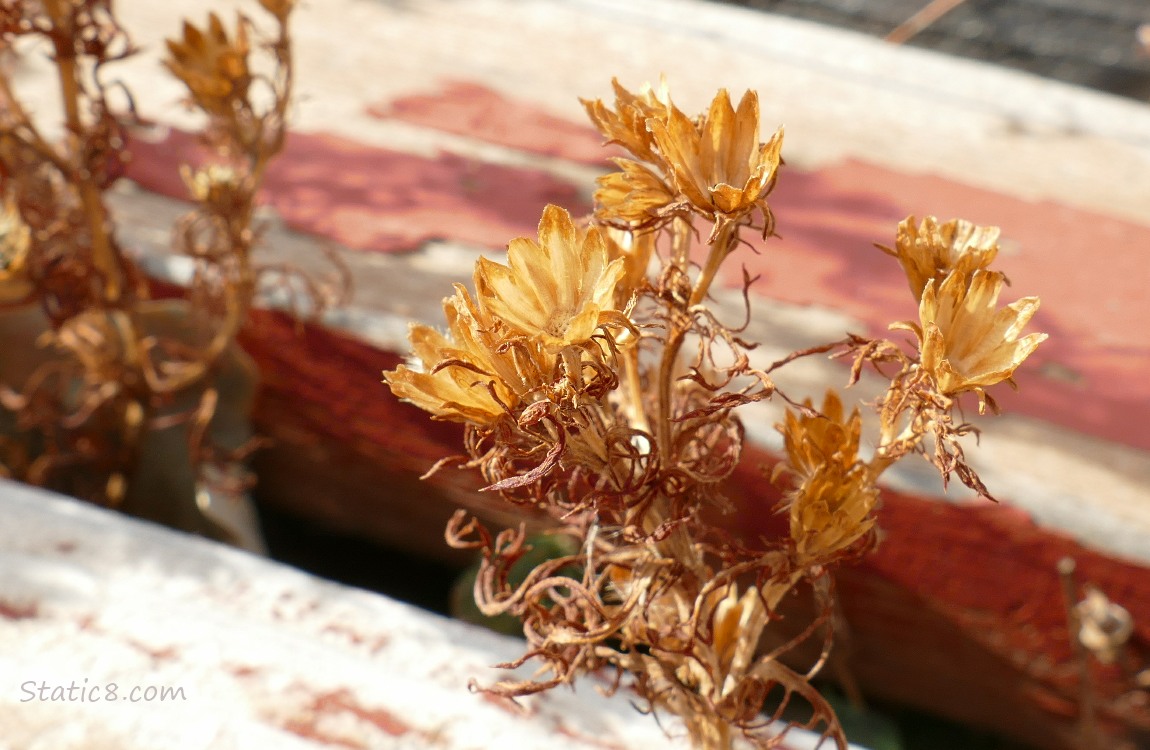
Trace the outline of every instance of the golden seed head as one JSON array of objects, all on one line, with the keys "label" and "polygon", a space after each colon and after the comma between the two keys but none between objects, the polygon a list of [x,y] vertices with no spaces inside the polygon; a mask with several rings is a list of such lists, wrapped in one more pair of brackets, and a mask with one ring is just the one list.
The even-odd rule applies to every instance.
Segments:
[{"label": "golden seed head", "polygon": [[164,62],[165,66],[187,86],[195,103],[210,114],[228,114],[235,104],[246,98],[252,79],[248,64],[249,45],[245,23],[240,19],[234,38],[230,38],[219,17],[212,12],[206,29],[201,29],[188,22],[184,23],[182,40],[165,40],[169,56]]},{"label": "golden seed head", "polygon": [[[823,464],[833,463],[849,469],[858,459],[858,452],[861,430],[861,417],[858,407],[846,418],[841,400],[833,390],[828,389],[820,414],[810,415],[787,409],[785,423],[776,427],[783,434],[787,461],[787,468],[799,478],[806,479],[815,474]],[[811,401],[806,399],[803,406],[811,408]]]},{"label": "golden seed head", "polygon": [[31,230],[23,220],[12,196],[7,195],[0,213],[0,301],[15,301],[25,298],[32,290],[32,285],[28,278],[27,261],[31,246]]},{"label": "golden seed head", "polygon": [[478,302],[490,316],[499,320],[515,332],[538,340],[551,351],[588,341],[615,306],[616,289],[625,271],[623,258],[610,259],[601,231],[594,226],[580,236],[568,212],[550,204],[544,211],[538,230],[538,241],[525,238],[514,239],[509,245],[507,266],[481,257],[474,272]]},{"label": "golden seed head", "polygon": [[790,530],[799,558],[827,558],[848,549],[874,526],[875,520],[873,513],[877,505],[878,491],[865,468],[860,466],[848,468],[836,463],[826,463],[821,466],[789,495],[789,510]]},{"label": "golden seed head", "polygon": [[881,248],[886,252],[896,257],[904,270],[915,299],[920,300],[927,283],[933,279],[940,285],[950,273],[968,276],[975,271],[987,268],[997,255],[1000,231],[997,227],[981,226],[959,219],[940,224],[936,218],[927,215],[919,224],[912,215],[898,225],[895,249]]},{"label": "golden seed head", "polygon": [[251,196],[244,176],[230,166],[219,164],[213,164],[194,170],[186,165],[181,165],[180,175],[192,196],[195,200],[201,203],[222,208],[234,207],[246,201]]},{"label": "golden seed head", "polygon": [[933,377],[940,393],[950,396],[965,391],[981,392],[985,388],[1010,379],[1016,370],[1047,336],[1044,332],[1019,336],[1039,307],[1039,297],[1025,297],[1000,309],[996,303],[1006,278],[1001,273],[979,270],[968,276],[952,272],[941,284],[932,279],[926,283],[920,306],[920,326],[898,323],[895,327],[910,328],[919,336],[921,367]]},{"label": "golden seed head", "polygon": [[766,143],[759,143],[759,107],[757,93],[747,90],[735,110],[726,89],[720,89],[707,114],[700,122],[693,121],[676,108],[672,108],[666,121],[651,120],[649,127],[677,189],[704,215],[737,218],[759,207],[766,211],[765,198],[774,185],[781,162],[782,129],[777,130]]}]

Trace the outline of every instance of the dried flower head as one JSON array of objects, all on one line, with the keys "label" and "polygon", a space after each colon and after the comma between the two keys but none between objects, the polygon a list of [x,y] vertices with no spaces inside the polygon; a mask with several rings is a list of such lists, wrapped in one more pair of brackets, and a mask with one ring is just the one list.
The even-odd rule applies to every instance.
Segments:
[{"label": "dried flower head", "polygon": [[597,218],[609,225],[629,227],[648,227],[661,223],[677,202],[677,193],[655,171],[641,163],[626,158],[614,158],[614,163],[622,170],[603,175],[597,179],[598,188],[594,196]]},{"label": "dried flower head", "polygon": [[21,217],[13,196],[10,194],[5,197],[0,215],[0,302],[13,302],[26,298],[33,289],[27,273],[27,262],[31,241],[31,230]]},{"label": "dried flower head", "polygon": [[781,162],[782,130],[776,131],[766,143],[759,143],[759,109],[757,93],[748,90],[735,109],[726,90],[719,91],[705,116],[692,120],[672,103],[664,82],[657,96],[647,86],[638,97],[615,82],[615,110],[610,109],[601,101],[583,102],[592,121],[608,140],[624,147],[636,158],[614,158],[621,171],[599,177],[596,195],[597,217],[605,223],[629,227],[649,227],[663,224],[670,216],[687,208],[712,221],[739,220],[758,208],[763,217],[765,233],[770,233],[774,223],[765,199],[774,185]]},{"label": "dried flower head", "polygon": [[[849,468],[858,461],[858,450],[861,431],[861,417],[857,407],[845,420],[842,402],[834,391],[828,389],[821,413],[798,412],[787,409],[784,424],[776,427],[784,435],[784,444],[787,457],[786,464],[779,464],[802,479],[811,478],[823,465],[832,463]],[[809,411],[812,403],[808,398],[803,404]]]},{"label": "dried flower head", "polygon": [[898,225],[895,250],[879,246],[885,252],[897,258],[907,276],[908,282],[915,299],[920,300],[927,283],[932,279],[940,285],[950,272],[967,277],[976,270],[986,269],[998,254],[999,227],[979,226],[959,218],[940,224],[936,218],[927,215],[918,225],[912,215]]},{"label": "dried flower head", "polygon": [[166,41],[169,57],[164,62],[165,66],[187,86],[196,104],[210,114],[226,114],[246,98],[253,77],[248,66],[249,45],[245,23],[241,16],[234,38],[230,38],[219,17],[212,12],[206,29],[201,29],[186,21],[183,26],[183,39]]},{"label": "dried flower head", "polygon": [[821,413],[811,413],[811,401],[804,402],[805,412],[788,409],[784,423],[776,427],[784,436],[786,461],[775,468],[776,477],[784,471],[794,476],[795,487],[784,495],[784,506],[790,517],[791,536],[801,559],[828,558],[850,547],[873,526],[878,493],[872,471],[859,461],[858,453],[862,419],[857,408],[846,418],[840,399],[833,390],[828,390]]},{"label": "dried flower head", "polygon": [[242,173],[231,166],[220,164],[211,164],[205,167],[194,170],[186,165],[181,166],[180,175],[192,196],[198,202],[209,205],[217,213],[224,215],[245,215],[252,200],[252,191],[249,179]]},{"label": "dried flower head", "polygon": [[766,143],[759,143],[759,107],[757,94],[751,90],[745,93],[736,111],[726,90],[722,88],[714,99],[707,115],[700,123],[694,122],[676,108],[672,108],[666,120],[649,119],[648,125],[661,154],[669,168],[676,188],[705,216],[736,219],[758,208],[771,224],[766,198],[774,186],[781,161],[783,130],[776,131]]},{"label": "dried flower head", "polygon": [[1135,629],[1133,619],[1129,610],[1110,600],[1098,587],[1087,585],[1084,599],[1074,606],[1080,624],[1078,636],[1080,642],[1103,664],[1114,664]]},{"label": "dried flower head", "polygon": [[874,511],[877,507],[878,490],[867,467],[859,465],[848,467],[833,461],[821,465],[794,490],[787,495],[791,537],[800,560],[833,559],[835,555],[847,550],[872,529],[875,522]]},{"label": "dried flower head", "polygon": [[940,393],[951,396],[968,390],[983,395],[983,389],[1004,381],[1010,382],[1015,371],[1048,335],[1041,332],[1020,337],[1023,329],[1039,308],[1038,297],[1026,297],[999,309],[997,303],[1005,278],[1000,272],[976,271],[968,277],[953,272],[940,285],[933,279],[927,282],[920,304],[920,325],[901,323],[891,327],[913,330],[920,339],[921,368],[931,375]]},{"label": "dried flower head", "polygon": [[623,258],[609,259],[606,245],[599,229],[593,226],[581,237],[567,211],[549,204],[545,209],[539,225],[537,242],[527,238],[518,238],[509,244],[507,266],[480,257],[475,273],[477,297],[484,310],[516,332],[540,340],[551,351],[588,341],[602,323],[623,320],[615,309],[616,288],[624,273]]},{"label": "dried flower head", "polygon": [[589,117],[608,142],[621,146],[640,160],[658,164],[661,158],[656,154],[654,140],[649,128],[649,121],[665,120],[673,108],[665,79],[656,92],[648,83],[642,87],[638,95],[632,93],[622,86],[616,78],[611,82],[615,95],[615,109],[610,109],[600,100],[580,100]]},{"label": "dried flower head", "polygon": [[479,425],[489,425],[517,404],[519,395],[512,384],[524,382],[520,369],[510,352],[499,352],[491,338],[490,323],[481,323],[481,315],[465,289],[458,287],[455,295],[444,300],[444,309],[448,322],[447,336],[426,325],[412,324],[409,334],[415,359],[414,366],[401,365],[394,371],[385,373],[386,381],[396,395],[443,419]]}]

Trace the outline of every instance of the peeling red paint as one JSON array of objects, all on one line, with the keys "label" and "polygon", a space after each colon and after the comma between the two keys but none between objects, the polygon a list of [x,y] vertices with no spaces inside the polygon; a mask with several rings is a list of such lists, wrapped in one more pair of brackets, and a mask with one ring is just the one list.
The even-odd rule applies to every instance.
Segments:
[{"label": "peeling red paint", "polygon": [[383,649],[389,644],[390,640],[387,636],[377,634],[369,636],[346,625],[338,623],[331,623],[323,627],[321,632],[339,637],[355,645],[367,645],[371,653],[375,653]]},{"label": "peeling red paint", "polygon": [[354,750],[367,750],[369,746],[360,742],[352,742],[321,731],[316,727],[313,719],[307,719],[295,718],[282,725],[283,729],[302,738],[334,747],[350,748]]},{"label": "peeling red paint", "polygon": [[[790,303],[828,305],[861,319],[877,335],[890,321],[914,318],[917,312],[897,265],[872,246],[876,242],[892,244],[896,223],[909,214],[964,218],[1004,227],[1004,250],[997,265],[1018,282],[1008,298],[1034,293],[1042,297],[1044,306],[1030,328],[1052,334],[1018,377],[1021,391],[997,390],[1002,407],[1108,440],[1150,451],[1150,381],[1141,374],[1150,358],[1150,308],[1141,301],[1145,282],[1144,249],[1150,246],[1150,227],[1048,202],[1031,202],[930,175],[902,173],[853,160],[810,172],[786,169],[772,199],[782,238],[769,241],[760,255],[742,254],[750,271],[763,274],[754,291]],[[367,146],[328,135],[295,135],[269,173],[267,195],[290,226],[362,249],[389,251],[412,249],[435,237],[500,248],[512,237],[533,235],[542,205],[552,201],[579,213],[589,210],[573,186],[539,172],[490,165],[447,154],[433,160]],[[175,131],[163,144],[137,143],[129,175],[147,188],[175,196],[186,195],[175,165],[196,158],[193,138]],[[738,264],[729,264],[727,282],[738,281]]]},{"label": "peeling red paint", "polygon": [[[590,208],[575,186],[541,171],[496,165],[445,152],[432,159],[366,145],[335,136],[320,134],[291,134],[281,156],[269,168],[263,193],[291,229],[327,237],[356,249],[384,252],[411,251],[436,238],[490,247],[503,247],[511,238],[534,235],[544,205],[552,202],[576,213],[586,213]],[[133,158],[126,174],[144,188],[183,200],[189,195],[177,171],[181,163],[203,163],[203,157],[193,135],[175,130],[161,142],[133,141]]]},{"label": "peeling red paint", "polygon": [[14,620],[33,619],[39,616],[39,609],[37,603],[33,602],[23,603],[17,603],[0,600],[0,618]]},{"label": "peeling red paint", "polygon": [[412,95],[368,107],[369,114],[382,119],[393,119],[433,129],[473,138],[523,151],[596,166],[605,166],[607,158],[623,154],[615,148],[604,148],[602,136],[590,126],[554,116],[532,103],[511,98],[480,84],[466,81],[445,81],[441,90],[433,93]]},{"label": "peeling red paint", "polygon": [[355,748],[368,747],[360,743],[353,743],[346,739],[323,732],[318,726],[324,716],[348,714],[373,726],[391,736],[403,736],[411,731],[411,727],[388,711],[381,708],[366,708],[359,703],[347,688],[315,695],[312,701],[305,710],[305,716],[293,718],[284,725],[285,729],[299,736],[320,741],[326,744]]},{"label": "peeling red paint", "polygon": [[180,654],[180,651],[171,646],[163,648],[155,648],[137,640],[131,639],[124,641],[133,648],[145,654],[154,661],[165,661],[177,658]]},{"label": "peeling red paint", "polygon": [[238,678],[243,678],[252,677],[262,673],[264,669],[250,665],[226,665],[225,669]]},{"label": "peeling red paint", "polygon": [[567,737],[587,745],[602,748],[605,750],[626,750],[625,746],[617,742],[603,740],[587,733],[576,730],[561,720],[557,719],[554,723],[553,728],[556,734]]}]

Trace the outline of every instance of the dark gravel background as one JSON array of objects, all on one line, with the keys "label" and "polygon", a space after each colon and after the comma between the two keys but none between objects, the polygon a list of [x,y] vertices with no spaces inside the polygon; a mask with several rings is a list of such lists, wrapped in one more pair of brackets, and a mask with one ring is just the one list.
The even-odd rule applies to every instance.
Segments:
[{"label": "dark gravel background", "polygon": [[[1150,0],[966,0],[906,43],[910,46],[923,47],[958,56],[979,59],[1143,101],[1150,101],[1150,55],[1139,45],[1137,31],[1141,24],[1150,24]],[[930,0],[719,0],[732,4],[851,29],[882,38],[928,4]]]}]

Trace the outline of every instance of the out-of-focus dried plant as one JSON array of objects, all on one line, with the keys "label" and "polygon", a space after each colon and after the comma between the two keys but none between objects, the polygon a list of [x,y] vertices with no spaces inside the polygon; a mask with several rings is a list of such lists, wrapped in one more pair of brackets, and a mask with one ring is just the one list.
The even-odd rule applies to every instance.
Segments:
[{"label": "out-of-focus dried plant", "polygon": [[[195,270],[185,306],[150,300],[148,283],[120,245],[104,195],[124,172],[128,129],[140,123],[131,94],[112,81],[107,68],[136,52],[107,0],[7,0],[0,16],[0,52],[14,55],[17,44],[49,49],[63,105],[63,138],[49,139],[50,123],[40,122],[21,102],[8,70],[0,71],[0,254],[0,303],[11,310],[40,309],[44,319],[40,363],[19,382],[5,383],[0,402],[14,415],[15,433],[4,438],[3,473],[116,507],[131,492],[143,443],[150,435],[183,423],[198,486],[233,473],[211,465],[240,459],[250,446],[213,446],[206,428],[221,398],[215,385],[258,290],[262,271],[251,259],[261,233],[255,215],[256,195],[269,162],[283,147],[293,76],[289,18],[293,2],[260,0],[272,17],[275,32],[264,36],[247,16],[239,13],[231,30],[213,13],[204,28],[185,22],[181,39],[169,40],[166,66],[189,90],[189,104],[208,117],[202,140],[215,159],[210,165],[183,171],[195,209],[179,221],[174,233],[176,249],[191,260]],[[30,357],[32,353],[8,351],[5,358]],[[117,110],[111,100],[129,102]]]},{"label": "out-of-focus dried plant", "polygon": [[[996,300],[1005,277],[987,268],[996,255],[998,231],[961,221],[907,220],[899,226],[892,254],[905,270],[920,318],[892,326],[913,333],[910,343],[851,336],[795,352],[767,367],[754,367],[741,329],[722,322],[707,303],[720,266],[754,233],[770,242],[776,223],[770,200],[781,170],[782,130],[760,140],[758,97],[749,91],[737,105],[721,90],[705,114],[692,118],[675,106],[665,86],[633,93],[616,83],[614,104],[586,100],[587,113],[606,139],[629,152],[599,183],[594,216],[579,222],[554,205],[544,209],[537,237],[511,241],[506,264],[480,258],[474,270],[474,293],[460,284],[444,303],[447,328],[412,325],[413,358],[384,376],[393,392],[441,419],[465,424],[467,456],[442,460],[481,470],[489,491],[526,510],[549,514],[573,553],[550,559],[513,584],[507,573],[528,552],[524,528],[493,531],[461,510],[446,529],[449,544],[483,552],[473,594],[484,615],[516,615],[522,622],[528,651],[509,668],[536,661],[537,675],[486,688],[505,697],[527,696],[607,666],[654,710],[680,715],[696,747],[730,749],[740,736],[760,748],[779,747],[790,725],[811,727],[845,749],[847,741],[830,706],[810,684],[828,655],[834,626],[832,568],[868,552],[877,544],[878,478],[895,461],[915,453],[984,495],[990,495],[964,456],[959,439],[975,429],[962,418],[958,403],[966,392],[995,409],[987,389],[1010,378],[1045,335],[1020,335],[1039,303],[1033,297],[999,308]],[[771,397],[790,404],[782,425],[786,456],[772,473],[781,497],[772,511],[790,520],[782,538],[742,539],[714,525],[715,513],[731,507],[721,488],[739,462],[745,433],[735,409]],[[792,399],[777,388],[771,373],[798,359],[820,354],[852,360],[851,384],[868,365],[890,379],[889,387],[874,405],[878,422],[869,457],[861,451],[864,416],[831,390],[819,404]],[[817,614],[793,637],[776,633],[783,596],[800,588],[813,592]],[[813,638],[822,655],[802,670],[787,659]],[[750,316],[749,276],[744,272],[744,296]],[[787,710],[805,702],[806,720]]]},{"label": "out-of-focus dried plant", "polygon": [[1067,627],[1073,659],[1073,679],[1064,682],[1078,704],[1078,746],[1088,750],[1101,750],[1105,748],[1131,749],[1144,746],[1146,738],[1150,736],[1150,671],[1144,654],[1132,646],[1135,624],[1129,610],[1112,600],[1095,585],[1088,583],[1080,587],[1077,577],[1077,563],[1073,558],[1067,557],[1059,561],[1058,570],[1067,616]]}]

